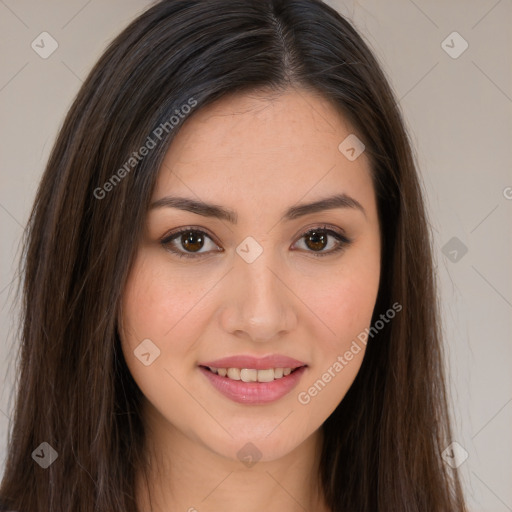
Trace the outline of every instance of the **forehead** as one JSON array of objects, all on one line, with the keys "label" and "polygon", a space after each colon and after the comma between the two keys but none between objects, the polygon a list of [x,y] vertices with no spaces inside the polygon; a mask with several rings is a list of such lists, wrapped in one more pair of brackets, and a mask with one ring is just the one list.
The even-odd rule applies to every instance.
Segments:
[{"label": "forehead", "polygon": [[369,163],[364,153],[354,161],[349,161],[338,149],[339,144],[354,131],[350,124],[330,102],[318,94],[303,90],[292,89],[282,93],[261,91],[225,97],[197,111],[183,124],[169,148],[160,172],[155,193],[155,198],[172,191],[200,197],[231,198],[271,198],[278,202],[296,200],[311,191],[311,199],[332,192],[334,187],[341,192],[355,192],[371,186]]}]

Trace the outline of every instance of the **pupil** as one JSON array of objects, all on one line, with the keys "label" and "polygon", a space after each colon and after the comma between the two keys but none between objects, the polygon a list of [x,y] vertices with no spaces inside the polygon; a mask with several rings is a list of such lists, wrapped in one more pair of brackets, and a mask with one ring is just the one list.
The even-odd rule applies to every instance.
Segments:
[{"label": "pupil", "polygon": [[325,233],[319,233],[315,231],[308,235],[306,239],[306,243],[308,247],[314,250],[320,250],[326,247],[326,237]]},{"label": "pupil", "polygon": [[185,248],[194,252],[202,248],[203,244],[204,244],[204,240],[200,233],[195,232],[191,231],[182,235],[181,240],[182,243]]}]

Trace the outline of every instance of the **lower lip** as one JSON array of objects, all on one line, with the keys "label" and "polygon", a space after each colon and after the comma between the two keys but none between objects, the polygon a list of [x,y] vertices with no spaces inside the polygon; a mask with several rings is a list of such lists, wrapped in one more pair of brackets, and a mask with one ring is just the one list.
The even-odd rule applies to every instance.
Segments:
[{"label": "lower lip", "polygon": [[253,382],[249,383],[233,380],[226,377],[222,377],[210,371],[203,367],[198,367],[201,371],[208,379],[213,386],[225,396],[235,402],[249,404],[262,404],[272,402],[280,399],[290,392],[298,383],[307,367],[303,366],[290,374],[279,379],[264,383]]}]

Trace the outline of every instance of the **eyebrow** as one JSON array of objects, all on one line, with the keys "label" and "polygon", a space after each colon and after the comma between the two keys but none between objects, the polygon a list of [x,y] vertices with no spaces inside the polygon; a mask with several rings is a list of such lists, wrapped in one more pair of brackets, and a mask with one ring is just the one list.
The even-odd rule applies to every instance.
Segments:
[{"label": "eyebrow", "polygon": [[[228,221],[236,225],[238,217],[236,212],[218,205],[181,197],[166,196],[154,202],[150,205],[150,210],[165,207],[178,209],[191,212],[202,216],[215,218]],[[337,194],[309,203],[301,204],[288,208],[281,218],[281,221],[293,220],[309,214],[321,211],[338,208],[349,208],[359,210],[366,216],[366,212],[362,205],[355,199],[345,194]]]}]

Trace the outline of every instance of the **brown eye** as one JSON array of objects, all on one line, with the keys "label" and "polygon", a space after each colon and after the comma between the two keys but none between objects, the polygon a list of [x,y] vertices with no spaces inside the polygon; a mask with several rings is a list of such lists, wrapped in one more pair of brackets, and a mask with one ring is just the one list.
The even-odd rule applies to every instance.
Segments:
[{"label": "brown eye", "polygon": [[201,257],[213,252],[218,252],[223,251],[213,241],[209,235],[203,231],[196,229],[186,228],[171,233],[165,237],[160,242],[163,247],[170,252],[176,254],[180,257]]},{"label": "brown eye", "polygon": [[315,251],[320,251],[324,249],[327,245],[328,237],[325,233],[317,231],[310,231],[305,237],[307,247]]},{"label": "brown eye", "polygon": [[301,235],[299,242],[303,241],[304,247],[302,247],[305,251],[319,257],[331,255],[340,251],[341,251],[350,245],[352,241],[342,234],[332,229],[328,229],[326,225],[318,228],[311,229]]},{"label": "brown eye", "polygon": [[195,252],[199,250],[203,247],[204,243],[204,238],[200,232],[196,231],[189,231],[181,234],[181,243],[184,248],[188,251]]}]

